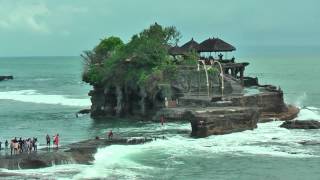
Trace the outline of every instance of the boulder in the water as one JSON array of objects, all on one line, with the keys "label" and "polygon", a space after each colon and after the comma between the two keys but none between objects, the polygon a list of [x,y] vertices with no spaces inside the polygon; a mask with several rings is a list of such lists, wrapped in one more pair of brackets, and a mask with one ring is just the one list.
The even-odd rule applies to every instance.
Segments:
[{"label": "boulder in the water", "polygon": [[78,110],[77,114],[89,114],[91,111],[91,109],[83,109],[79,111]]},{"label": "boulder in the water", "polygon": [[0,76],[0,81],[8,80],[12,80],[13,78],[13,76]]},{"label": "boulder in the water", "polygon": [[302,142],[297,142],[302,145],[307,145],[311,146],[320,145],[320,141],[300,141]]},{"label": "boulder in the water", "polygon": [[287,121],[283,123],[280,127],[290,129],[320,129],[320,123],[319,121],[311,120],[305,120],[303,121],[299,120],[296,120],[292,121]]}]

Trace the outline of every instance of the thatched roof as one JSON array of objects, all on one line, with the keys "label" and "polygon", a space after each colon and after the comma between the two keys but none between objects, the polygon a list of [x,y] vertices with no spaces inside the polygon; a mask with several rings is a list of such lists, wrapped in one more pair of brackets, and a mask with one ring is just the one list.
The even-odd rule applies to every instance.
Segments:
[{"label": "thatched roof", "polygon": [[171,47],[169,48],[168,51],[170,55],[174,56],[179,55],[183,55],[184,53],[184,52],[180,47],[176,45],[177,46]]},{"label": "thatched roof", "polygon": [[235,47],[228,43],[218,38],[210,38],[206,40],[199,44],[198,49],[199,52],[222,52],[235,51],[236,49]]},{"label": "thatched roof", "polygon": [[199,44],[198,42],[194,41],[193,37],[189,42],[186,43],[182,46],[181,47],[182,50],[186,52],[193,50],[196,50],[197,51]]}]

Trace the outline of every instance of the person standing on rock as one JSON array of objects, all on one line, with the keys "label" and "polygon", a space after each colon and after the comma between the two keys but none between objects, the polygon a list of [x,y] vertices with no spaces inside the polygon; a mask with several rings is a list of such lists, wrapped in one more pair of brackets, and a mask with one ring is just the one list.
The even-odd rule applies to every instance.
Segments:
[{"label": "person standing on rock", "polygon": [[113,133],[111,129],[110,132],[108,134],[108,139],[111,140],[112,140],[113,137]]},{"label": "person standing on rock", "polygon": [[10,147],[11,151],[11,155],[12,157],[14,146],[14,140],[11,140]]},{"label": "person standing on rock", "polygon": [[36,151],[37,151],[37,144],[38,146],[37,142],[38,144],[37,140],[38,142],[37,138],[33,137],[32,143],[33,147],[33,150]]},{"label": "person standing on rock", "polygon": [[7,149],[9,144],[7,139],[5,142],[5,148]]},{"label": "person standing on rock", "polygon": [[164,123],[164,116],[161,116],[160,119],[161,124],[163,127]]},{"label": "person standing on rock", "polygon": [[49,135],[47,133],[46,137],[47,147],[50,148],[51,140]]},{"label": "person standing on rock", "polygon": [[56,134],[56,136],[54,136],[54,144],[55,144],[57,149],[58,149],[59,143],[59,134]]}]

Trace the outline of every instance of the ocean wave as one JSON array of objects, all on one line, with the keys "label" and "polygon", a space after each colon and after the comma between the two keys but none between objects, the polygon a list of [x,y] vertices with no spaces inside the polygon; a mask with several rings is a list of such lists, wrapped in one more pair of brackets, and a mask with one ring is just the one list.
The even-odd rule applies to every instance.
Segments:
[{"label": "ocean wave", "polygon": [[83,99],[69,98],[63,95],[50,95],[38,93],[36,90],[20,90],[18,91],[14,91],[0,92],[0,99],[9,100],[32,103],[47,104],[59,105],[70,106],[75,106],[86,107],[91,105],[89,104],[91,104],[89,99]]},{"label": "ocean wave", "polygon": [[[99,149],[95,155],[95,159],[92,166],[88,166],[79,174],[74,177],[90,178],[109,178],[113,176],[120,177],[125,174],[130,179],[147,179],[147,177],[142,177],[147,173],[142,173],[150,170],[153,171],[175,168],[181,164],[189,164],[189,159],[214,159],[222,155],[241,156],[274,157],[297,158],[308,158],[319,157],[320,155],[315,152],[311,149],[305,148],[298,143],[305,140],[316,140],[320,138],[320,134],[310,134],[304,131],[292,131],[279,127],[282,122],[273,122],[262,124],[255,130],[242,132],[219,136],[211,136],[207,138],[199,139],[195,139],[179,135],[171,137],[167,140],[159,140],[141,145],[129,146],[115,145]],[[151,164],[159,164],[156,166],[147,166]]]},{"label": "ocean wave", "polygon": [[[302,146],[299,142],[308,141],[318,141],[320,137],[319,131],[292,130],[278,127],[283,123],[279,121],[274,121],[267,123],[259,124],[257,129],[236,133],[199,139],[194,139],[187,136],[178,134],[170,136],[167,140],[159,140],[140,145],[125,146],[121,145],[114,145],[99,149],[94,156],[94,160],[92,165],[65,165],[52,167],[39,170],[30,170],[6,171],[6,173],[18,173],[26,175],[36,175],[40,177],[44,174],[48,175],[67,174],[71,175],[72,179],[147,179],[152,179],[151,174],[146,172],[155,172],[168,170],[173,171],[181,165],[190,163],[194,160],[206,160],[213,161],[220,156],[244,156],[242,157],[253,156],[259,158],[269,157],[288,158],[295,159],[320,157],[319,152],[311,147]],[[183,130],[191,128],[189,123],[180,124],[174,123],[166,123],[164,127],[153,124],[145,127],[141,127],[140,131],[146,130],[151,128],[157,131],[173,129],[179,129]],[[320,109],[316,107],[307,107],[299,113],[299,119],[306,119],[311,116],[320,117],[315,111]]]},{"label": "ocean wave", "polygon": [[320,113],[318,108],[314,107],[302,107],[300,111],[297,118],[295,119],[300,120],[318,120],[319,122],[320,118]]},{"label": "ocean wave", "polygon": [[[218,136],[211,136],[207,138],[195,139],[180,135],[176,135],[168,138],[168,140],[159,140],[140,145],[125,146],[123,145],[114,145],[99,149],[94,156],[94,160],[92,165],[82,165],[74,164],[62,165],[36,170],[18,170],[14,171],[4,170],[0,173],[11,174],[16,174],[26,177],[48,177],[52,175],[62,179],[151,179],[153,174],[148,172],[172,171],[182,165],[192,163],[191,161],[195,160],[199,163],[199,159],[208,162],[213,161],[221,156],[249,156],[262,157],[309,158],[320,157],[319,152],[315,152],[311,149],[301,145],[297,142],[308,140],[312,141],[320,138],[320,134],[301,130],[302,131],[289,130],[278,127],[282,122],[273,121],[269,123],[259,124],[259,127],[253,131],[248,131]],[[183,124],[167,123],[167,128],[180,129],[185,129],[191,126],[187,123]]]}]

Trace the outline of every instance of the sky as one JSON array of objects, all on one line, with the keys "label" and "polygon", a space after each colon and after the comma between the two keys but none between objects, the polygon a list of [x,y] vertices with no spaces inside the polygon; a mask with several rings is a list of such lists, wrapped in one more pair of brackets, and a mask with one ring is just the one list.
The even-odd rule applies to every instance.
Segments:
[{"label": "sky", "polygon": [[211,37],[218,37],[236,46],[238,51],[245,51],[253,47],[282,46],[286,47],[295,46],[320,46],[320,1],[314,0],[295,1],[291,0],[202,0],[196,1],[188,0],[0,0],[0,56],[77,56],[84,50],[90,50],[103,38],[113,35],[121,37],[126,42],[134,35],[155,22],[165,26],[176,26],[182,35],[181,44],[189,40],[193,37],[199,42]]}]

